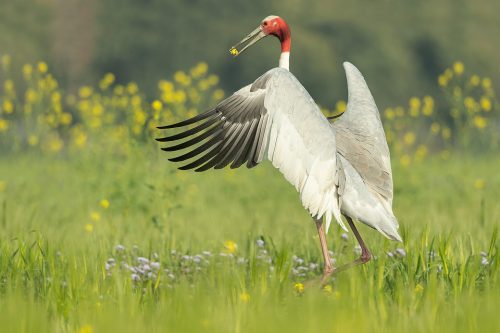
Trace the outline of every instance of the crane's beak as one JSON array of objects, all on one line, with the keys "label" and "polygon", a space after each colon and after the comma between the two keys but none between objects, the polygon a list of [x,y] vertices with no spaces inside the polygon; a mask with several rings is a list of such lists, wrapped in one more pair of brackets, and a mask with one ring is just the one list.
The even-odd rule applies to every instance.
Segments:
[{"label": "crane's beak", "polygon": [[[254,30],[229,50],[230,54],[236,57],[237,56],[249,47],[254,44],[261,39],[267,36],[262,30],[260,26]],[[237,50],[239,46],[245,44],[246,42],[246,44],[241,50]]]}]

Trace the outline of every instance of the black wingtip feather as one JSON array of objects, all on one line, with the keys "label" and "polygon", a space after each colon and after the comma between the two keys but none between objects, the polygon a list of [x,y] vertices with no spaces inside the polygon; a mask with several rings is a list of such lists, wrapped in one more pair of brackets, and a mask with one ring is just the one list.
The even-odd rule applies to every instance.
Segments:
[{"label": "black wingtip feather", "polygon": [[156,127],[159,129],[167,129],[180,127],[189,125],[209,117],[216,113],[217,111],[216,109],[212,109],[193,117],[188,119],[180,122],[168,125],[160,126]]}]

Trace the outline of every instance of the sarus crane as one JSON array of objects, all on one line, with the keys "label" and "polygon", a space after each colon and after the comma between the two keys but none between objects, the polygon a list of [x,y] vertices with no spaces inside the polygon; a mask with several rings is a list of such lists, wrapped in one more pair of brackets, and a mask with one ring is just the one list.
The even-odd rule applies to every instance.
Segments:
[{"label": "sarus crane", "polygon": [[[278,67],[270,70],[211,109],[192,118],[170,125],[157,127],[161,129],[185,128],[183,132],[156,139],[161,142],[176,142],[162,150],[170,152],[188,149],[182,155],[168,159],[173,162],[186,162],[179,169],[184,170],[193,169],[197,172],[227,167],[237,168],[245,164],[250,169],[267,158],[299,192],[301,201],[315,221],[324,260],[324,267],[321,279],[324,283],[332,273],[369,261],[372,257],[353,221],[359,221],[377,230],[391,240],[402,241],[398,231],[398,223],[392,211],[393,185],[389,150],[377,107],[362,75],[355,66],[347,62],[343,63],[346,74],[348,89],[348,102],[345,112],[335,121],[331,122],[322,113],[307,91],[289,70],[289,61],[291,45],[291,32],[285,20],[277,16],[267,16],[258,27],[230,49],[230,53],[236,56],[266,36],[276,36],[282,44]],[[333,216],[343,229],[347,231],[341,215],[345,217],[361,248],[361,255],[357,260],[339,267],[334,267],[328,251],[326,236]]]}]

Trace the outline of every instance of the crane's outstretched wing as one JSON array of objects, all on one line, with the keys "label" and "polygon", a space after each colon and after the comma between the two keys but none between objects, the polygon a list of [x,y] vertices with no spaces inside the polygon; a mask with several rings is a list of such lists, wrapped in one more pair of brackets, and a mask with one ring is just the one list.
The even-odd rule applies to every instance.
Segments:
[{"label": "crane's outstretched wing", "polygon": [[267,72],[250,85],[246,86],[218,104],[215,108],[190,119],[171,125],[158,128],[169,129],[180,127],[195,126],[178,133],[157,140],[161,142],[169,142],[176,141],[176,144],[161,149],[168,151],[188,150],[180,155],[169,160],[175,162],[189,161],[178,169],[187,170],[204,171],[212,168],[219,169],[231,164],[231,168],[236,168],[246,163],[247,167],[252,167],[260,163],[266,156],[272,163],[300,193],[302,203],[312,216],[319,217],[325,215],[327,222],[327,230],[333,214],[341,226],[345,229],[340,213],[340,198],[338,188],[342,188],[343,181],[340,177],[341,173],[338,168],[334,130],[305,89],[289,71],[280,68],[276,68]]},{"label": "crane's outstretched wing", "polygon": [[392,215],[393,184],[389,150],[377,107],[370,91],[362,75],[356,67],[345,61],[344,66],[346,73],[348,88],[348,102],[346,111],[332,125],[336,132],[337,150],[352,166],[359,174],[370,190],[379,195],[385,207]]}]

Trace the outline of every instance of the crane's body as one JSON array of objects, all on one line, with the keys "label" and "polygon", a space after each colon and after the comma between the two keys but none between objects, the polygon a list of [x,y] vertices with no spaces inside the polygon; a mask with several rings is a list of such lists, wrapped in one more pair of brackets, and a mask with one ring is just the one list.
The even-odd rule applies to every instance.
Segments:
[{"label": "crane's body", "polygon": [[398,225],[392,210],[393,188],[389,151],[377,108],[370,92],[360,72],[351,63],[344,63],[349,90],[348,110],[333,124],[325,117],[309,94],[289,70],[289,60],[291,40],[290,31],[284,20],[276,16],[269,16],[251,33],[237,45],[248,42],[241,52],[232,47],[231,53],[237,55],[263,37],[273,35],[280,39],[281,47],[279,67],[270,70],[220,103],[216,107],[193,118],[171,125],[159,127],[165,129],[192,126],[177,134],[158,139],[162,142],[177,142],[172,146],[161,148],[166,151],[189,150],[185,153],[169,160],[175,162],[189,161],[178,169],[201,171],[226,167],[236,168],[246,163],[247,167],[254,167],[265,159],[269,160],[299,192],[301,201],[316,222],[325,261],[324,281],[334,270],[328,254],[323,217],[325,217],[327,232],[333,217],[347,231],[341,215],[345,216],[362,248],[361,258],[352,264],[364,263],[370,259],[370,254],[354,225],[353,220],[360,221],[376,229],[390,239],[402,241],[397,231]]}]

